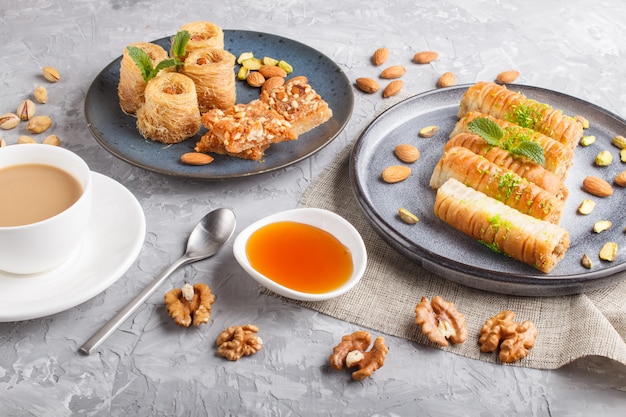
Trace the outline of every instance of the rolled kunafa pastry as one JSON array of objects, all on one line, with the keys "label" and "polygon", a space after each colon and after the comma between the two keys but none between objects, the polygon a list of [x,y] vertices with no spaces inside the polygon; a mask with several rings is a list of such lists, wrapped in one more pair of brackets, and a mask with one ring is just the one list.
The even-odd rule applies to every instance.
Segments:
[{"label": "rolled kunafa pastry", "polygon": [[197,96],[194,83],[191,79],[179,73],[169,72],[160,75],[152,79],[147,83],[145,91],[145,102],[137,112],[137,128],[143,137],[169,144],[178,143],[194,135],[201,129],[201,117],[198,107]]},{"label": "rolled kunafa pastry", "polygon": [[190,38],[186,46],[186,55],[194,51],[202,49],[224,49],[224,37],[223,30],[219,26],[207,21],[196,21],[183,24],[178,31],[180,32],[185,30],[190,33]]},{"label": "rolled kunafa pastry", "polygon": [[[118,96],[121,109],[128,114],[135,114],[144,100],[144,92],[146,85],[140,69],[131,58],[127,47],[123,52],[120,65],[120,76],[118,86]],[[150,57],[153,67],[163,60],[168,59],[168,54],[161,46],[151,43],[143,42],[139,42],[128,45],[140,48]]]},{"label": "rolled kunafa pastry", "polygon": [[490,82],[479,82],[470,87],[463,95],[458,113],[459,118],[464,117],[467,113],[475,111],[491,115],[496,118],[505,120],[523,127],[537,131],[558,141],[571,149],[576,147],[583,134],[582,124],[575,119],[548,105],[528,98],[523,94],[509,90],[506,86]]},{"label": "rolled kunafa pastry", "polygon": [[196,87],[199,109],[202,114],[212,109],[220,109],[224,110],[233,107],[236,101],[236,82],[234,69],[236,57],[228,51],[221,49],[200,49],[189,53],[182,68],[182,73],[192,79]]},{"label": "rolled kunafa pastry", "polygon": [[573,150],[559,142],[534,130],[518,126],[514,124],[483,113],[475,112],[469,112],[457,122],[450,136],[450,138],[460,133],[473,133],[468,126],[470,122],[478,118],[485,117],[495,122],[505,131],[505,135],[501,142],[513,146],[520,141],[527,140],[538,143],[544,149],[545,162],[544,167],[561,179],[565,179],[570,168],[573,162]]},{"label": "rolled kunafa pastry", "polygon": [[558,224],[562,215],[563,203],[542,188],[530,182],[511,171],[504,170],[495,164],[463,147],[454,147],[444,152],[444,153],[435,167],[429,185],[434,189],[441,187],[448,179],[453,178],[464,184],[521,212],[536,218]]},{"label": "rolled kunafa pastry", "polygon": [[437,191],[434,209],[435,215],[446,223],[495,251],[528,264],[545,273],[549,273],[564,256],[570,244],[569,233],[560,226],[526,215],[451,178],[444,183]]},{"label": "rolled kunafa pastry", "polygon": [[508,151],[496,146],[491,146],[482,138],[476,134],[464,133],[460,133],[451,138],[444,146],[444,151],[447,151],[454,147],[461,146],[470,150],[476,154],[481,156],[493,163],[502,169],[511,171],[542,188],[553,195],[560,201],[564,202],[569,194],[568,189],[562,180],[539,164],[536,163],[525,157],[513,154]]}]

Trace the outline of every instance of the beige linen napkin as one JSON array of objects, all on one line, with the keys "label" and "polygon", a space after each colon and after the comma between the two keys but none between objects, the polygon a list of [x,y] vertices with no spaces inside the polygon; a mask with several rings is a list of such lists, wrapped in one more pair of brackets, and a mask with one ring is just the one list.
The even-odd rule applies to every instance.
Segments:
[{"label": "beige linen napkin", "polygon": [[453,353],[489,362],[498,362],[497,353],[480,353],[477,340],[480,329],[486,320],[502,310],[509,309],[516,313],[516,321],[530,320],[536,324],[539,332],[535,345],[528,356],[515,365],[543,369],[555,369],[582,357],[598,355],[626,364],[626,281],[584,294],[558,297],[522,297],[502,295],[469,288],[437,276],[403,257],[386,244],[369,225],[356,201],[350,185],[348,166],[351,146],[348,146],[309,187],[300,201],[299,207],[316,207],[330,210],[344,217],[358,229],[364,239],[368,252],[368,266],[360,283],[343,296],[324,302],[308,302],[290,301],[308,308],[371,330],[434,346],[414,323],[415,317],[414,308],[423,295],[431,299],[436,294],[453,303],[466,317],[469,333],[468,340],[463,344],[442,348]]}]

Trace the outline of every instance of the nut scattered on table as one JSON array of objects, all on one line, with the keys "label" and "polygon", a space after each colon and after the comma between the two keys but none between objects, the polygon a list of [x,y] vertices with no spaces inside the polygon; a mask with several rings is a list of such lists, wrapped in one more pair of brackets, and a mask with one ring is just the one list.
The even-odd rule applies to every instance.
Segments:
[{"label": "nut scattered on table", "polygon": [[480,351],[487,353],[494,352],[499,348],[499,358],[501,362],[506,363],[514,362],[527,356],[530,349],[534,347],[535,342],[538,332],[536,327],[531,321],[525,321],[520,324],[514,321],[515,313],[509,310],[504,310],[487,320],[481,329],[479,341],[480,347]]},{"label": "nut scattered on table", "polygon": [[379,83],[375,80],[371,78],[365,77],[360,77],[355,80],[356,87],[362,91],[368,93],[373,93],[377,92],[380,88]]},{"label": "nut scattered on table", "polygon": [[385,62],[386,62],[389,57],[390,53],[388,49],[389,48],[382,47],[380,48],[379,48],[373,53],[372,57],[372,61],[373,65],[377,66],[381,65]]},{"label": "nut scattered on table", "polygon": [[37,142],[30,136],[26,135],[25,135],[20,135],[17,139],[16,143],[19,144],[33,144]]},{"label": "nut scattered on table", "polygon": [[18,114],[10,113],[6,113],[1,116],[0,117],[0,128],[4,129],[5,130],[9,130],[15,128],[20,122],[20,118],[16,115]]},{"label": "nut scattered on table", "polygon": [[371,335],[365,331],[361,330],[348,335],[343,336],[341,341],[338,345],[334,347],[333,352],[329,358],[330,366],[337,370],[342,370],[345,368],[351,368],[356,367],[359,369],[351,373],[353,379],[359,381],[371,376],[374,372],[383,366],[388,350],[384,338],[379,336],[375,340],[373,345],[369,351],[367,350],[371,342]]},{"label": "nut scattered on table", "polygon": [[423,51],[416,53],[413,58],[413,61],[417,64],[427,64],[437,59],[438,57],[438,53],[434,51]]},{"label": "nut scattered on table", "polygon": [[186,284],[181,288],[175,288],[167,292],[164,296],[164,301],[168,314],[173,318],[177,325],[184,327],[188,327],[192,324],[196,326],[209,322],[210,318],[211,308],[215,298],[208,285],[198,283],[193,285]]},{"label": "nut scattered on table", "polygon": [[624,187],[626,187],[626,170],[617,174],[614,179],[614,183],[619,186]]},{"label": "nut scattered on table", "polygon": [[35,115],[36,111],[36,106],[34,102],[30,99],[26,99],[21,101],[18,105],[16,113],[20,120],[24,121],[28,121]]},{"label": "nut scattered on table", "polygon": [[35,116],[30,119],[26,127],[27,130],[31,133],[37,134],[42,133],[49,129],[52,125],[52,119],[48,116],[41,115],[39,116]]},{"label": "nut scattered on table", "polygon": [[263,343],[260,337],[255,334],[259,331],[258,327],[252,324],[248,324],[243,326],[233,326],[229,327],[220,333],[216,340],[216,344],[218,348],[217,352],[219,356],[231,361],[236,361],[243,356],[253,355],[262,348]]},{"label": "nut scattered on table", "polygon": [[513,82],[519,77],[520,73],[519,71],[515,70],[509,70],[499,73],[496,77],[496,81],[503,84],[508,84]]},{"label": "nut scattered on table", "polygon": [[449,346],[449,341],[455,344],[463,343],[467,338],[468,332],[464,315],[457,310],[453,303],[445,301],[441,296],[435,296],[430,302],[427,297],[422,297],[421,301],[415,306],[415,323],[421,327],[422,332],[427,336],[429,340],[441,346]]},{"label": "nut scattered on table", "polygon": [[406,70],[404,66],[400,65],[394,65],[389,67],[388,67],[383,70],[380,75],[381,78],[386,79],[394,79],[399,78],[403,75],[405,74]]},{"label": "nut scattered on table", "polygon": [[403,81],[401,80],[393,80],[387,85],[383,91],[383,97],[386,98],[394,96],[398,94],[402,89],[403,85]]},{"label": "nut scattered on table", "polygon": [[450,87],[456,85],[456,76],[451,72],[444,72],[439,78],[437,82],[437,87],[443,88],[448,87]]},{"label": "nut scattered on table", "polygon": [[42,86],[38,86],[33,90],[33,95],[36,101],[42,104],[43,104],[47,103],[48,97],[48,93],[46,88]]},{"label": "nut scattered on table", "polygon": [[587,269],[591,269],[593,266],[593,264],[589,256],[585,253],[584,253],[581,259],[581,265]]},{"label": "nut scattered on table", "polygon": [[49,135],[41,142],[44,144],[52,145],[55,146],[59,146],[61,145],[61,141],[58,135],[52,134],[53,135]]},{"label": "nut scattered on table", "polygon": [[60,76],[59,72],[56,68],[49,66],[47,66],[42,68],[42,73],[45,79],[51,82],[55,83],[59,81],[61,77]]}]

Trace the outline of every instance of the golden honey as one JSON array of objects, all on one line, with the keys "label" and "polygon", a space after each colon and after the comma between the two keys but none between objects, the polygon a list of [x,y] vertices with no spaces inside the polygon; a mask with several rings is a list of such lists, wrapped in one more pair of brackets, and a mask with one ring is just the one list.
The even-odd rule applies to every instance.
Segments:
[{"label": "golden honey", "polygon": [[270,279],[279,284],[296,291],[317,294],[333,291],[343,285],[350,277],[353,271],[352,256],[350,250],[331,234],[314,226],[290,221],[282,221],[269,224],[255,231],[248,240],[246,247],[246,253],[250,263],[253,268]]}]

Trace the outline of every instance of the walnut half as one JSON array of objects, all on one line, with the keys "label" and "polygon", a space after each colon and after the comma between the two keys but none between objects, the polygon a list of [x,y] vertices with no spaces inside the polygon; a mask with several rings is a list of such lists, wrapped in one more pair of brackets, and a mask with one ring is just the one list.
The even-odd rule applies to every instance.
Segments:
[{"label": "walnut half", "polygon": [[232,326],[222,331],[216,340],[216,345],[218,345],[218,355],[223,357],[231,361],[236,361],[243,356],[248,356],[254,354],[262,348],[262,339],[255,334],[259,331],[258,327],[252,324],[248,324],[244,326]]},{"label": "walnut half", "polygon": [[193,286],[186,284],[181,288],[176,288],[171,290],[164,295],[164,303],[169,314],[179,326],[188,327],[193,323],[194,326],[199,326],[200,324],[207,323],[210,319],[211,308],[215,298],[207,284],[194,284]]},{"label": "walnut half", "polygon": [[493,352],[500,347],[499,358],[502,363],[510,363],[521,359],[528,355],[529,351],[534,345],[538,332],[536,327],[531,321],[525,321],[520,324],[514,321],[515,313],[509,310],[504,310],[486,321],[480,331],[479,343],[481,352]]},{"label": "walnut half", "polygon": [[422,332],[433,342],[441,346],[449,346],[448,340],[455,344],[462,343],[467,339],[468,333],[465,318],[456,308],[453,303],[446,301],[439,296],[434,296],[431,303],[426,297],[422,297],[421,301],[417,305],[415,309],[416,318],[415,323],[421,326]]},{"label": "walnut half", "polygon": [[334,348],[332,353],[329,358],[330,366],[341,371],[344,367],[351,368],[357,367],[358,369],[351,373],[353,379],[359,381],[371,376],[375,371],[383,366],[388,350],[384,338],[379,336],[375,340],[373,345],[369,351],[366,349],[370,346],[371,340],[371,335],[365,331],[357,331],[351,334],[343,336],[341,342]]}]

